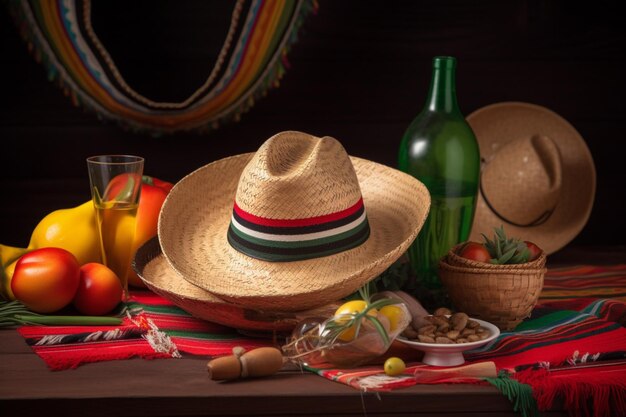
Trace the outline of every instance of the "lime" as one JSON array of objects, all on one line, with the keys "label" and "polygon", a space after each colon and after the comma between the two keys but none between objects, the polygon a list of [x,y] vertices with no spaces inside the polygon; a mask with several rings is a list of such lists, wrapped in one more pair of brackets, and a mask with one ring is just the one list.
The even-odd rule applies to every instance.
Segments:
[{"label": "lime", "polygon": [[384,370],[385,374],[390,376],[394,376],[402,374],[406,370],[406,366],[405,362],[401,359],[397,357],[390,357],[385,361],[384,366]]}]

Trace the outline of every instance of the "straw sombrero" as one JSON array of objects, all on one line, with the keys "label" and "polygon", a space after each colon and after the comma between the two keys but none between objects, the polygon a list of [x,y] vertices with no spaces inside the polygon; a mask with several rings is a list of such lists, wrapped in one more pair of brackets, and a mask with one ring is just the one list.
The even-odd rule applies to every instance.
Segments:
[{"label": "straw sombrero", "polygon": [[480,190],[470,240],[481,240],[481,234],[491,236],[495,227],[503,225],[508,235],[531,241],[538,245],[548,254],[558,250],[574,239],[587,222],[593,205],[596,183],[596,175],[592,156],[582,137],[570,123],[549,109],[533,104],[517,102],[503,102],[484,107],[470,114],[467,119],[478,140],[482,162]]},{"label": "straw sombrero", "polygon": [[308,310],[291,312],[269,311],[260,311],[240,307],[222,300],[209,292],[190,283],[183,279],[170,267],[161,251],[158,238],[154,237],[142,245],[137,251],[133,261],[133,268],[139,277],[150,290],[173,302],[177,306],[198,318],[217,323],[241,330],[286,332],[291,331],[302,319],[310,317],[327,317],[333,314],[339,306],[339,302],[333,302]]},{"label": "straw sombrero", "polygon": [[189,174],[174,186],[163,205],[159,219],[158,236],[165,258],[180,277],[228,302],[251,309],[282,311],[304,310],[347,296],[378,275],[403,254],[415,238],[427,215],[430,204],[430,196],[424,185],[412,177],[392,168],[348,155],[340,143],[331,137],[318,138],[301,132],[288,131],[277,134],[266,141],[256,153],[238,155],[211,163]]}]

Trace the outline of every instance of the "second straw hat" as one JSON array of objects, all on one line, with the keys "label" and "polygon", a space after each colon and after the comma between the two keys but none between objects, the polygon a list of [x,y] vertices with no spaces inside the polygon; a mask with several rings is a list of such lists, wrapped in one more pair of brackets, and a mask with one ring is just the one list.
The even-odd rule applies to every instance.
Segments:
[{"label": "second straw hat", "polygon": [[572,125],[556,113],[542,106],[519,102],[503,102],[484,107],[467,116],[467,120],[475,133],[479,144],[482,162],[480,189],[470,239],[481,240],[481,234],[492,236],[494,228],[503,225],[509,235],[534,242],[549,254],[558,250],[574,239],[587,222],[593,205],[596,185],[596,172],[591,154],[584,140]]},{"label": "second straw hat", "polygon": [[187,281],[237,305],[263,310],[302,310],[347,296],[381,273],[404,253],[422,227],[430,206],[430,196],[424,185],[409,175],[380,164],[349,156],[338,141],[330,137],[320,138],[299,132],[287,131],[271,137],[253,154],[238,155],[211,163],[191,173],[175,185],[163,205],[160,215],[158,233],[162,250],[169,264]]}]

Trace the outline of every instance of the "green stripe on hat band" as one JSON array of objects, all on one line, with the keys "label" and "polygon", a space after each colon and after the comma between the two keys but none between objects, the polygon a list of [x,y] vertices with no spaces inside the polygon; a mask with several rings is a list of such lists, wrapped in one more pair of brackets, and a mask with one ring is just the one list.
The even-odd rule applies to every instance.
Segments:
[{"label": "green stripe on hat band", "polygon": [[285,234],[280,234],[280,228],[274,228],[279,232],[271,233],[268,228],[264,231],[252,229],[241,223],[236,216],[232,216],[227,235],[228,241],[233,248],[251,257],[271,261],[291,261],[315,258],[341,252],[359,245],[369,237],[369,224],[364,210],[359,217],[348,223],[326,230],[310,232],[310,228],[303,228],[301,234],[294,234],[292,228]]},{"label": "green stripe on hat band", "polygon": [[242,239],[258,245],[276,248],[309,247],[311,247],[329,244],[345,239],[357,234],[364,228],[368,226],[367,218],[365,216],[357,226],[344,232],[336,234],[331,234],[316,239],[292,241],[276,240],[263,239],[245,233],[241,230],[237,228],[235,224],[231,223],[230,227],[233,233],[234,233]]},{"label": "green stripe on hat band", "polygon": [[308,233],[302,233],[298,234],[290,233],[286,234],[276,233],[271,233],[254,230],[240,223],[236,217],[232,216],[231,219],[231,226],[237,229],[245,235],[260,239],[271,241],[278,241],[291,242],[295,245],[299,242],[324,238],[343,233],[348,232],[359,227],[367,218],[365,211],[357,218],[349,223],[331,229]]},{"label": "green stripe on hat band", "polygon": [[[366,222],[364,227],[357,234],[353,235],[354,239],[345,239],[338,242],[346,242],[342,245],[337,245],[337,241],[334,248],[332,244],[328,245],[322,245],[309,248],[282,248],[260,247],[260,248],[250,242],[242,241],[230,228],[227,235],[228,241],[234,249],[251,257],[258,259],[275,262],[304,260],[317,258],[331,255],[351,249],[361,245],[369,238],[370,231],[368,222]],[[306,249],[316,249],[307,252]],[[297,250],[297,253],[293,253],[293,249]],[[249,247],[253,244],[255,248]]]}]

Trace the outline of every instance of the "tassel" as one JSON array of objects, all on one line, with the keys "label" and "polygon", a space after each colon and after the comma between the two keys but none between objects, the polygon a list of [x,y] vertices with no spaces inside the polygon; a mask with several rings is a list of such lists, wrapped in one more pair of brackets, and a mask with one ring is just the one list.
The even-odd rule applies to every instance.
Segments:
[{"label": "tassel", "polygon": [[384,374],[377,374],[359,378],[355,385],[363,391],[389,391],[393,389],[415,385],[415,379],[411,376],[388,376]]},{"label": "tassel", "polygon": [[149,344],[156,353],[164,353],[169,355],[174,358],[180,358],[182,357],[175,344],[168,335],[157,327],[152,320],[142,315],[137,317],[133,317],[127,312],[127,316],[131,322],[141,329],[146,330],[146,333],[142,336]]},{"label": "tassel", "polygon": [[313,3],[313,10],[312,10],[314,14],[318,14],[317,13],[319,9],[319,4],[317,0],[313,0],[312,5]]},{"label": "tassel", "polygon": [[562,369],[550,371],[543,369],[537,370],[529,369],[515,373],[516,379],[533,387],[533,391],[540,410],[547,410],[551,408],[557,398],[562,399],[565,408],[572,417],[590,416],[607,417],[626,415],[626,366],[615,365],[602,368],[597,367],[584,369],[579,369],[575,366],[567,370]]},{"label": "tassel", "polygon": [[513,403],[514,411],[519,411],[523,417],[534,417],[539,415],[539,410],[536,402],[532,394],[532,390],[531,386],[519,382],[511,378],[508,372],[503,370],[504,371],[500,371],[497,378],[485,378],[485,380],[494,386]]},{"label": "tassel", "polygon": [[281,53],[281,61],[286,70],[291,68],[291,65],[287,57],[287,52],[288,52],[286,48],[284,48]]}]

